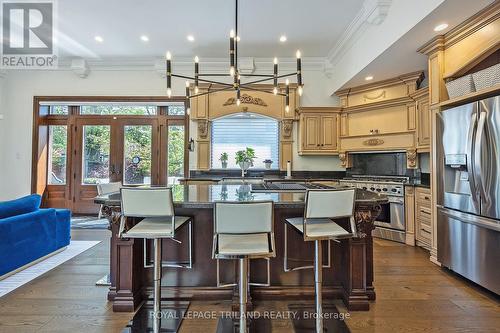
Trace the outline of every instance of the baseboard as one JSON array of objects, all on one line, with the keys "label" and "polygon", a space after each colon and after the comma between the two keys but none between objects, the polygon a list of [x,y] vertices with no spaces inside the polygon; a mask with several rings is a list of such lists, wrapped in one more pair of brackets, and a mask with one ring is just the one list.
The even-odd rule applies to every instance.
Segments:
[{"label": "baseboard", "polygon": [[61,252],[67,248],[67,246],[65,246],[55,251],[48,254],[20,267],[1,276],[0,277],[0,281],[9,277],[21,271],[38,263],[48,258]]}]

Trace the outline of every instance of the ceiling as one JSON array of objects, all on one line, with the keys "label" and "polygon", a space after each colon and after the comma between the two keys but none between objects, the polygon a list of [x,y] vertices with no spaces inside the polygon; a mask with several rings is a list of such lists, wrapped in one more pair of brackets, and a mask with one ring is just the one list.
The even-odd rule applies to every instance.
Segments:
[{"label": "ceiling", "polygon": [[[166,50],[170,50],[174,56],[189,57],[197,55],[201,58],[216,58],[227,57],[229,32],[234,26],[234,1],[222,0],[149,0],[145,1],[129,0],[66,0],[57,2],[58,17],[55,37],[60,57],[110,58],[123,57],[133,58],[163,56]],[[293,57],[297,49],[301,49],[305,57],[325,57],[360,10],[364,0],[239,0],[239,33],[241,40],[239,47],[240,56],[259,57]],[[289,39],[284,43],[279,42],[279,37],[284,34]],[[148,35],[149,42],[140,41],[140,35]],[[186,37],[190,34],[194,36],[195,42],[189,42]],[[95,36],[100,36],[105,40],[101,43],[95,41]]]},{"label": "ceiling", "polygon": [[[379,81],[395,77],[399,75],[420,70],[427,70],[427,56],[419,53],[416,50],[437,35],[445,33],[496,0],[446,0],[431,13],[398,40],[367,66],[343,85],[341,89],[360,85],[368,83],[364,78],[368,76],[373,76],[373,81]],[[434,27],[444,22],[449,25],[445,31],[438,32],[433,31]]]}]

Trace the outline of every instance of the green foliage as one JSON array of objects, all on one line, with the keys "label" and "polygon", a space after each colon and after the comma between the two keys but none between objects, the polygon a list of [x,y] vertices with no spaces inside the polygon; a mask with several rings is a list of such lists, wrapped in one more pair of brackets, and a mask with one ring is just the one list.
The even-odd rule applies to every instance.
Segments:
[{"label": "green foliage", "polygon": [[227,152],[223,152],[220,157],[220,161],[223,162],[227,162],[228,160],[228,154]]},{"label": "green foliage", "polygon": [[184,146],[185,134],[183,126],[169,126],[168,137],[168,175],[171,177],[182,177],[184,174]]},{"label": "green foliage", "polygon": [[246,150],[243,150],[237,151],[235,156],[236,164],[238,164],[244,162],[250,162],[253,166],[253,162],[256,157],[255,154],[255,150],[252,148],[246,147]]}]

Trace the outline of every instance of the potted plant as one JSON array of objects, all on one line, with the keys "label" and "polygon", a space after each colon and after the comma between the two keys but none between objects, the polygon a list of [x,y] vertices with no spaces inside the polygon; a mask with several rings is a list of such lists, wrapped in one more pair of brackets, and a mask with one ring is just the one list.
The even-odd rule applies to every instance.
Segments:
[{"label": "potted plant", "polygon": [[246,149],[244,150],[237,151],[235,157],[236,165],[237,163],[240,167],[242,171],[242,176],[243,178],[245,174],[248,169],[252,166],[253,166],[253,162],[256,157],[255,154],[255,150],[252,148],[246,147]]},{"label": "potted plant", "polygon": [[264,160],[265,167],[266,169],[270,169],[273,162],[273,161],[269,159],[265,159],[267,160]]},{"label": "potted plant", "polygon": [[222,163],[222,168],[225,169],[227,168],[228,157],[228,153],[227,152],[223,152],[220,157],[221,165]]}]

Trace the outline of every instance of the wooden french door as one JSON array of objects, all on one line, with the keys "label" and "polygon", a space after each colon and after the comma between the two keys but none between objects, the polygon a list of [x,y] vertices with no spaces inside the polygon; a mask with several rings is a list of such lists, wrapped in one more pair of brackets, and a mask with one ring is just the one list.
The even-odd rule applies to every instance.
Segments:
[{"label": "wooden french door", "polygon": [[157,119],[139,118],[120,116],[100,116],[98,117],[76,117],[74,128],[72,175],[72,209],[75,214],[92,214],[97,212],[98,206],[93,203],[93,199],[97,194],[97,183],[120,182],[126,185],[141,185],[160,184],[160,129]]}]

